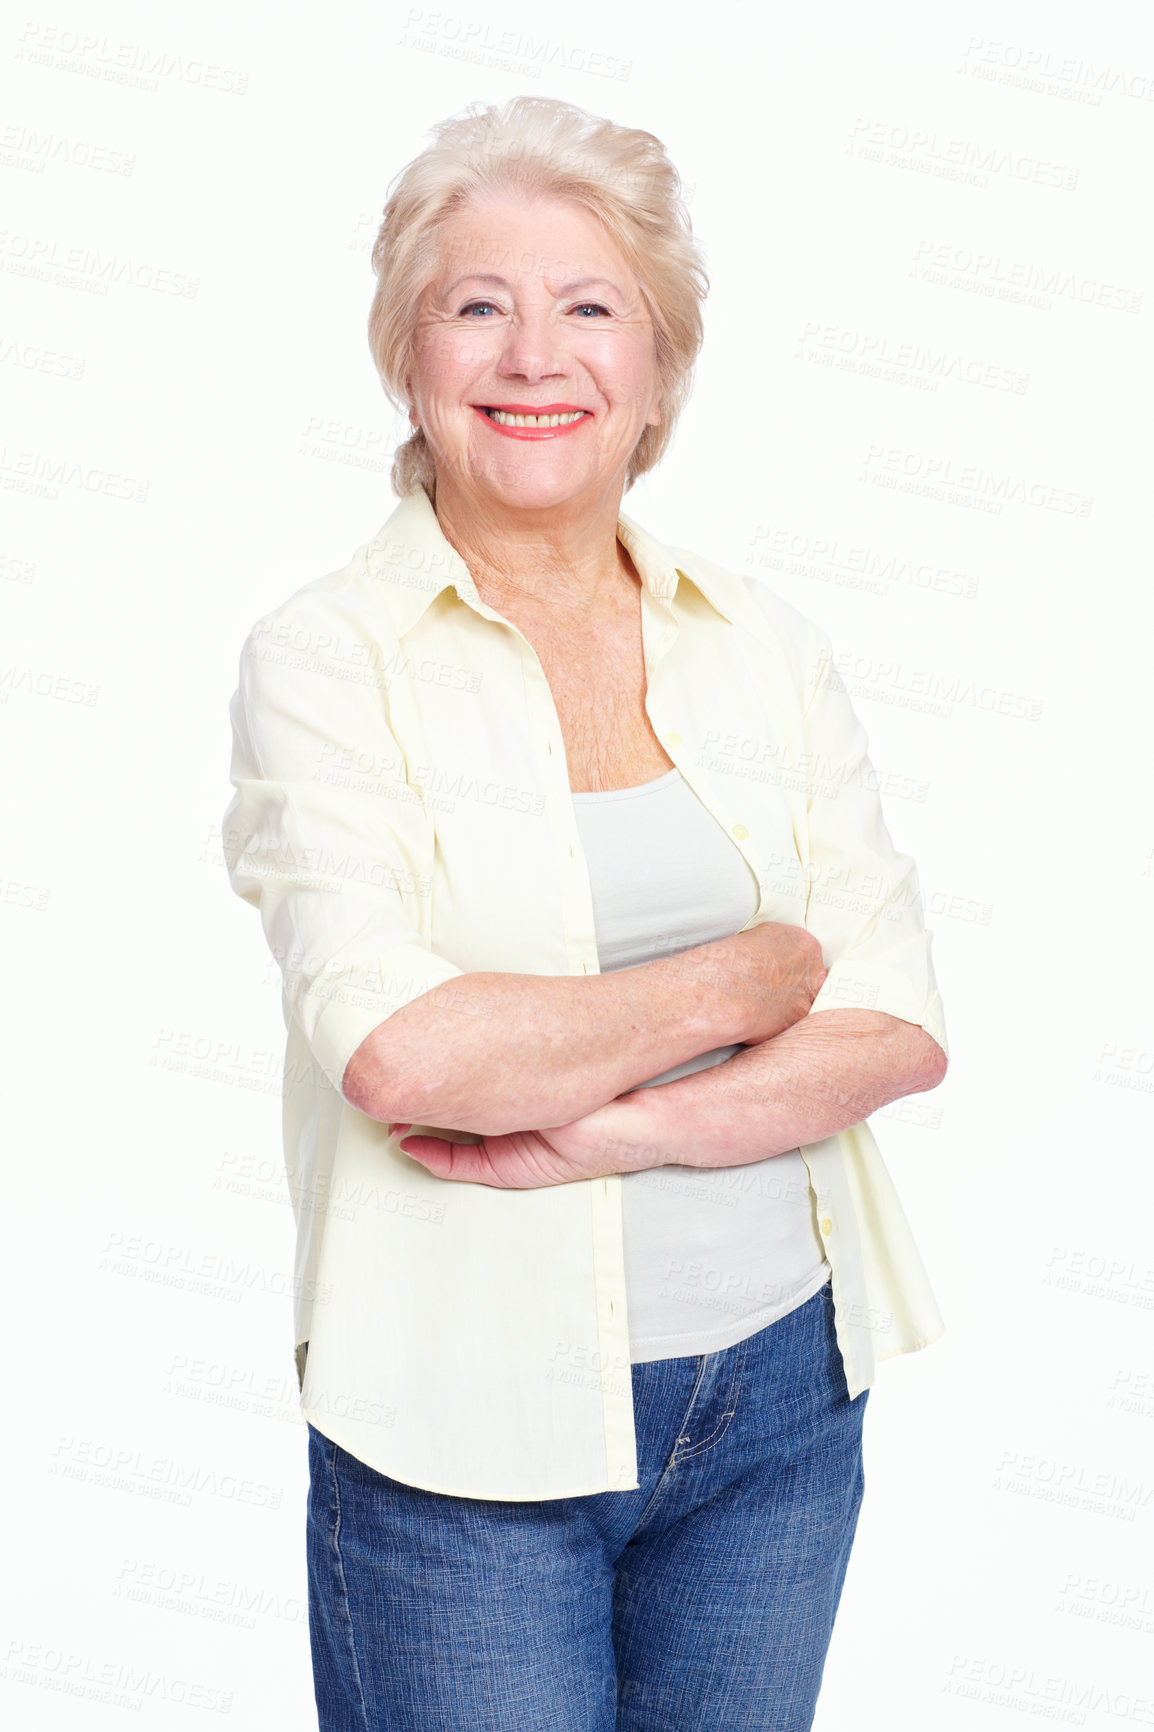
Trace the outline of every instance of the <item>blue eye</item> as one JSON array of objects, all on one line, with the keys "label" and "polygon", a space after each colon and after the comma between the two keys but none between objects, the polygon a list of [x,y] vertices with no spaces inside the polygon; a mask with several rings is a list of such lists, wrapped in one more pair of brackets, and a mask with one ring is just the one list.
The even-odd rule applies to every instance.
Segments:
[{"label": "blue eye", "polygon": [[491,310],[496,311],[494,303],[482,300],[469,303],[461,309],[462,315],[468,314],[479,308],[487,308]]},{"label": "blue eye", "polygon": [[573,310],[577,312],[584,312],[587,310],[608,315],[608,309],[599,303],[579,303]]}]

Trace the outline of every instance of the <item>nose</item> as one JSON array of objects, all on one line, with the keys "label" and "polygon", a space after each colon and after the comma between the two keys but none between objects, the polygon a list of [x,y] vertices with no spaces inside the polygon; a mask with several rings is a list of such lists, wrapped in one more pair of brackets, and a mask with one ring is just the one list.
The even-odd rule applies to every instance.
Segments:
[{"label": "nose", "polygon": [[497,369],[499,376],[509,379],[522,379],[529,383],[568,376],[570,366],[564,342],[564,334],[544,308],[521,313],[510,322]]}]

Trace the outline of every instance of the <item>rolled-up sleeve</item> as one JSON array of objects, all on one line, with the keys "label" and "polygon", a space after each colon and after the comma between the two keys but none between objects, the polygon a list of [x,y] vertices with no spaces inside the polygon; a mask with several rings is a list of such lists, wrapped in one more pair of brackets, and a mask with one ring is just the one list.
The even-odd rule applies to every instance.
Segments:
[{"label": "rolled-up sleeve", "polygon": [[806,746],[809,876],[805,926],[821,943],[828,975],[809,1013],[842,1008],[877,1010],[923,1027],[949,1056],[943,1011],[931,958],[932,934],[926,930],[917,869],[911,856],[896,851],[883,816],[879,779],[869,759],[867,737],[834,664],[830,639],[815,628],[816,653],[804,723]]},{"label": "rolled-up sleeve", "polygon": [[339,632],[323,607],[296,599],[290,618],[285,609],[256,623],[241,652],[239,684],[230,708],[233,736],[231,779],[235,792],[222,821],[223,851],[232,888],[258,908],[269,947],[282,972],[286,1016],[298,1024],[319,1067],[339,1091],[349,1059],[367,1035],[396,1009],[464,971],[433,952],[428,942],[432,827],[389,726],[380,647],[341,619]]}]

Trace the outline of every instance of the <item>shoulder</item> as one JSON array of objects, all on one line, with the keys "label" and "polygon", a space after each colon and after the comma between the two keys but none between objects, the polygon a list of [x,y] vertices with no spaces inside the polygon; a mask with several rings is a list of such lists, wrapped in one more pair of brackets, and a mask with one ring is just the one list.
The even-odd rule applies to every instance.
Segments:
[{"label": "shoulder", "polygon": [[310,726],[320,734],[366,738],[388,713],[390,685],[403,655],[378,583],[374,582],[366,543],[342,565],[303,584],[255,620],[241,646],[233,714],[236,725],[246,727],[252,737],[277,737],[284,727]]},{"label": "shoulder", "polygon": [[360,546],[344,564],[304,583],[257,619],[246,636],[242,656],[272,647],[321,660],[342,656],[342,645],[380,643],[395,637],[390,625],[387,587],[374,582],[370,558],[373,542]]},{"label": "shoulder", "polygon": [[691,579],[710,601],[717,603],[738,628],[748,632],[781,657],[801,687],[810,691],[831,656],[831,641],[824,628],[758,577],[734,571],[695,551],[666,543],[663,550],[674,567]]},{"label": "shoulder", "polygon": [[382,649],[386,655],[397,651],[400,641],[447,586],[471,584],[466,566],[442,533],[427,494],[418,486],[399,502],[389,517],[370,539],[357,548],[345,564],[305,584],[255,623],[253,634],[316,633],[323,653],[327,639],[334,631]]}]

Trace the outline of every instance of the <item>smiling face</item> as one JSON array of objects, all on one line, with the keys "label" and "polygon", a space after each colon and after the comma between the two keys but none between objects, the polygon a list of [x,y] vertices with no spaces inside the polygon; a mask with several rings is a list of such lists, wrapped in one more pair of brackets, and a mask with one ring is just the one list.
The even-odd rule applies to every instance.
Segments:
[{"label": "smiling face", "polygon": [[489,197],[456,211],[439,232],[438,273],[421,300],[409,387],[412,421],[423,429],[436,465],[438,506],[492,513],[596,509],[621,498],[628,461],[646,425],[659,423],[660,390],[653,328],[636,277],[613,238],[590,212],[566,199]]}]

